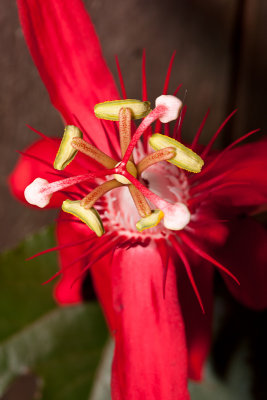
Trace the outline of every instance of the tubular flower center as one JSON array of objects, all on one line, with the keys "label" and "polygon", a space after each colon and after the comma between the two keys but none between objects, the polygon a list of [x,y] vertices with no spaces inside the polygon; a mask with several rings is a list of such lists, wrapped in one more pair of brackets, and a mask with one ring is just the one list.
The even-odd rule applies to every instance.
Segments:
[{"label": "tubular flower center", "polygon": [[[39,177],[25,189],[25,197],[27,201],[40,207],[46,207],[53,193],[82,182],[90,181],[107,175],[111,178],[95,188],[80,200],[67,200],[63,202],[63,210],[76,216],[99,236],[105,232],[100,215],[94,207],[96,201],[105,196],[108,206],[105,210],[104,217],[108,221],[117,224],[122,228],[130,230],[136,229],[140,232],[151,227],[154,233],[158,231],[156,227],[163,218],[164,229],[177,230],[183,229],[190,222],[190,213],[187,207],[187,181],[185,175],[178,167],[193,172],[200,172],[204,161],[194,152],[175,140],[159,134],[152,135],[149,142],[156,151],[146,156],[139,141],[142,135],[153,122],[157,120],[167,123],[178,117],[182,106],[181,101],[175,97],[162,95],[156,101],[156,107],[151,111],[149,102],[142,102],[138,100],[122,100],[100,103],[95,106],[95,113],[98,118],[119,121],[119,127],[121,154],[121,161],[115,160],[84,140],[82,133],[77,127],[67,126],[53,166],[58,170],[63,170],[75,157],[78,151],[97,161],[105,168],[97,172],[72,177],[50,183]],[[131,128],[131,119],[144,118],[132,137]],[[133,151],[138,141],[138,150],[134,156]],[[113,195],[113,189],[120,188]]]}]

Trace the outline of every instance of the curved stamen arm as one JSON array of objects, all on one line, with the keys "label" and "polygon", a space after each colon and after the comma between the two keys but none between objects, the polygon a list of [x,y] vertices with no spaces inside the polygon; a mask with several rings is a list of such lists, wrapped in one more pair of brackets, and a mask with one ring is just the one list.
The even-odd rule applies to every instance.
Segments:
[{"label": "curved stamen arm", "polygon": [[80,203],[82,207],[86,208],[84,209],[89,209],[94,206],[95,202],[101,197],[108,192],[113,189],[123,186],[123,184],[114,179],[112,179],[98,186],[89,193],[82,199]]},{"label": "curved stamen arm", "polygon": [[137,165],[137,171],[139,175],[145,170],[149,167],[161,161],[169,160],[170,159],[174,157],[175,157],[176,153],[175,149],[172,147],[168,147],[161,149],[154,152],[148,155],[141,160]]},{"label": "curved stamen arm", "polygon": [[131,183],[128,187],[133,200],[139,214],[142,218],[149,216],[151,214],[151,210],[144,196],[140,191],[140,190],[136,188],[137,187],[132,184]]},{"label": "curved stamen arm", "polygon": [[73,148],[81,152],[91,158],[95,160],[102,165],[107,168],[114,168],[118,161],[116,161],[94,146],[90,144],[81,138],[76,137],[72,140],[71,144]]},{"label": "curved stamen arm", "polygon": [[148,114],[143,120],[139,126],[134,134],[128,147],[126,151],[121,164],[126,165],[129,159],[136,144],[146,129],[156,120],[164,115],[167,109],[167,107],[163,105],[159,105]]},{"label": "curved stamen arm", "polygon": [[[122,107],[119,112],[119,130],[120,140],[121,154],[122,158],[124,156],[129,144],[130,144],[131,138],[131,110],[128,108]],[[134,161],[131,153],[130,160],[130,161]]]}]

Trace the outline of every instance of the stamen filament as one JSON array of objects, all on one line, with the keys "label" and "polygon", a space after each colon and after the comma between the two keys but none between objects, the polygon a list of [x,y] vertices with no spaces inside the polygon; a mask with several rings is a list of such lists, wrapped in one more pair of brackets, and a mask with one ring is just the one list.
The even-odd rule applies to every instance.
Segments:
[{"label": "stamen filament", "polygon": [[151,210],[143,194],[132,184],[128,186],[128,187],[134,202],[138,212],[141,217],[143,218],[150,215],[151,214]]},{"label": "stamen filament", "polygon": [[114,168],[117,163],[117,162],[107,155],[100,150],[95,147],[84,140],[80,138],[74,138],[71,143],[73,148],[81,152],[86,155],[95,160],[102,165],[107,168]]},{"label": "stamen filament", "polygon": [[[119,113],[119,130],[120,138],[121,156],[123,157],[131,140],[131,110],[128,108],[122,107]],[[132,162],[132,154],[130,158]]]},{"label": "stamen filament", "polygon": [[162,105],[159,105],[150,112],[143,120],[139,126],[134,134],[122,160],[121,164],[126,165],[135,146],[138,141],[146,129],[156,120],[164,115],[167,109],[167,107]]},{"label": "stamen filament", "polygon": [[170,159],[174,157],[175,157],[176,153],[175,149],[172,147],[168,147],[161,149],[154,152],[148,155],[141,160],[137,165],[137,170],[138,174],[140,174],[149,167],[161,161],[169,160]]},{"label": "stamen filament", "polygon": [[86,196],[81,200],[81,206],[85,208],[86,209],[90,209],[94,205],[97,200],[109,191],[118,187],[123,186],[123,184],[114,179],[112,179],[102,184],[94,189]]}]

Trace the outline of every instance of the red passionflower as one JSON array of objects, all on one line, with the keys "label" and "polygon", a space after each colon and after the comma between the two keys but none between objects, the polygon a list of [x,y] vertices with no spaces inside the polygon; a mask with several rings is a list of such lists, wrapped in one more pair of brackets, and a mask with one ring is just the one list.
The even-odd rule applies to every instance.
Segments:
[{"label": "red passionflower", "polygon": [[[213,271],[212,265],[219,269],[231,293],[248,307],[263,308],[267,306],[266,279],[266,232],[250,215],[266,204],[267,194],[267,144],[265,140],[238,146],[239,142],[255,132],[250,132],[221,152],[212,152],[211,147],[233,112],[216,132],[207,147],[201,147],[197,144],[206,119],[206,115],[190,148],[199,152],[206,164],[199,174],[191,174],[165,162],[156,164],[143,173],[143,187],[130,174],[126,175],[147,197],[152,192],[156,193],[156,198],[184,204],[191,218],[178,232],[168,229],[162,225],[140,233],[135,228],[133,223],[138,218],[126,187],[121,187],[101,198],[96,207],[103,218],[106,234],[99,238],[78,220],[62,212],[56,224],[62,274],[54,292],[57,300],[60,304],[82,302],[81,287],[84,272],[90,268],[98,295],[115,341],[115,351],[112,374],[112,393],[114,399],[188,399],[187,378],[200,379],[204,360],[209,350],[212,311]],[[18,0],[19,13],[26,40],[41,77],[50,95],[52,102],[68,125],[77,125],[83,131],[86,140],[100,149],[109,157],[120,160],[118,129],[117,123],[102,121],[94,116],[93,109],[96,103],[119,99],[118,91],[102,56],[99,43],[90,20],[80,0],[69,0],[67,6],[64,0]],[[52,183],[56,177],[70,179],[68,183],[73,185],[56,192],[52,197],[49,206],[59,207],[66,198],[75,200],[80,199],[96,186],[93,182],[76,177],[94,172],[99,177],[99,159],[92,160],[79,152],[75,159],[61,172],[54,170],[53,164],[59,145],[59,140],[46,137],[41,134],[42,138],[24,152],[10,178],[11,190],[20,200],[25,201],[24,190],[38,176]],[[143,144],[139,142],[135,156],[139,160],[147,154],[147,141],[151,133],[149,129],[145,131]],[[181,124],[185,111],[185,106],[173,132],[174,137],[180,141]],[[145,56],[143,62],[143,100],[147,100],[145,77]],[[167,94],[170,65],[163,92]],[[156,122],[156,131],[160,131],[160,123]],[[170,135],[167,127],[165,134]]]}]

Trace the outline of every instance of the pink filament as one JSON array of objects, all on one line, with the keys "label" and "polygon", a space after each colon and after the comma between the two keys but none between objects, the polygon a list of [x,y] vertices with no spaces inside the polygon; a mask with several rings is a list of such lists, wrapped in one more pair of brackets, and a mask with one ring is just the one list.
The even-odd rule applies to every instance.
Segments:
[{"label": "pink filament", "polygon": [[208,109],[199,127],[198,131],[197,131],[191,146],[192,151],[193,150],[195,149],[201,134],[205,125],[207,119],[210,112],[210,110]]},{"label": "pink filament", "polygon": [[119,62],[117,55],[115,57],[117,69],[120,83],[122,95],[123,99],[126,99],[127,97],[127,96],[126,92],[123,78]]},{"label": "pink filament", "polygon": [[[166,76],[162,93],[163,95],[167,94],[169,83],[171,72],[175,56],[176,55],[176,51],[174,51],[171,57],[168,68]],[[157,120],[155,128],[155,132],[160,132],[161,128],[161,122]]]},{"label": "pink filament", "polygon": [[182,232],[180,234],[180,238],[186,243],[188,247],[203,258],[211,263],[224,272],[229,276],[239,285],[240,285],[240,283],[236,277],[226,268],[212,257],[203,250],[196,245],[192,240],[190,240],[188,236]]},{"label": "pink filament", "polygon": [[147,101],[147,91],[146,74],[146,53],[144,48],[143,52],[142,61],[142,99],[143,101]]},{"label": "pink filament", "polygon": [[92,180],[98,177],[106,176],[115,173],[115,169],[108,169],[106,170],[100,171],[96,173],[92,173],[80,175],[53,182],[46,185],[44,187],[41,191],[41,193],[48,195],[66,188],[73,185],[86,181]]},{"label": "pink filament", "polygon": [[260,130],[261,129],[256,129],[252,131],[251,131],[239,138],[228,146],[216,156],[216,158],[209,163],[205,169],[203,169],[203,173],[202,176],[208,172],[215,164],[216,163],[225,155],[225,153],[232,149],[232,148],[247,138],[255,133],[259,132]]},{"label": "pink filament", "polygon": [[235,114],[236,114],[237,110],[236,108],[225,120],[220,126],[213,136],[206,148],[203,151],[201,155],[202,158],[204,158],[207,156],[213,145],[218,136],[224,127]]},{"label": "pink filament", "polygon": [[191,284],[199,303],[202,310],[203,314],[205,314],[205,312],[202,300],[196,284],[194,279],[190,265],[187,258],[184,253],[181,247],[176,239],[172,237],[170,237],[170,240],[178,254],[180,258],[183,263],[187,274]]}]

